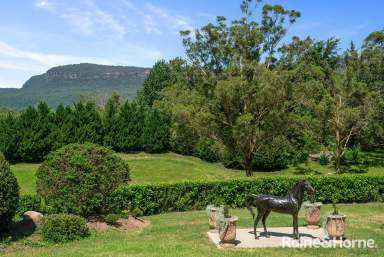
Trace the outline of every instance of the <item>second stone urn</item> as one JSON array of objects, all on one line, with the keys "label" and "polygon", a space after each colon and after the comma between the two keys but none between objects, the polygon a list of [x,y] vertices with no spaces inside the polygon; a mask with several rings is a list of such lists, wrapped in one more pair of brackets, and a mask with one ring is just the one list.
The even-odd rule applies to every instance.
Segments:
[{"label": "second stone urn", "polygon": [[221,214],[222,216],[223,211],[223,207],[219,207],[212,205],[208,205],[206,209],[208,217],[208,222],[210,230],[211,229],[218,229],[218,219]]},{"label": "second stone urn", "polygon": [[236,234],[236,224],[238,220],[238,218],[234,216],[235,217],[224,218],[220,220],[219,231],[219,237],[221,241],[222,242],[220,242],[223,247],[228,247],[235,246]]},{"label": "second stone urn", "polygon": [[321,217],[321,214],[320,209],[322,205],[321,203],[317,202],[313,203],[307,203],[304,205],[305,211],[305,219],[307,223],[307,228],[312,229],[317,229],[320,227],[319,225]]}]

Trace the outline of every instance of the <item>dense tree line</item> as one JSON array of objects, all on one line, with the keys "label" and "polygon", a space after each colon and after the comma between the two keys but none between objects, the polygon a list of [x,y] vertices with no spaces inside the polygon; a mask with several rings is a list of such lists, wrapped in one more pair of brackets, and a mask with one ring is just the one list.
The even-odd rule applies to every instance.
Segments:
[{"label": "dense tree line", "polygon": [[138,151],[159,152],[168,150],[169,144],[169,122],[165,115],[154,109],[141,106],[134,102],[126,102],[120,106],[119,96],[115,95],[109,99],[104,110],[99,110],[95,104],[90,102],[85,103],[81,102],[76,103],[73,107],[60,105],[53,112],[46,103],[41,103],[36,107],[30,107],[17,114],[10,113],[0,120],[0,152],[3,152],[7,159],[13,162],[40,162],[51,151],[72,143],[93,143],[108,146],[115,150],[125,152]]},{"label": "dense tree line", "polygon": [[229,22],[225,17],[218,16],[216,23],[210,23],[194,31],[181,31],[186,57],[157,62],[144,82],[143,87],[138,93],[137,101],[122,103],[117,95],[111,97],[102,111],[93,104],[80,102],[71,107],[60,106],[53,112],[44,102],[36,108],[31,107],[18,114],[5,114],[0,122],[0,149],[11,161],[39,161],[50,151],[70,143],[91,142],[108,146],[118,151],[141,151],[156,152],[171,150],[182,154],[193,155],[209,161],[220,161],[228,167],[243,168],[249,177],[255,169],[281,169],[288,165],[305,161],[311,152],[332,152],[336,172],[340,174],[342,163],[348,148],[359,146],[366,150],[384,147],[384,30],[371,33],[366,38],[360,50],[352,43],[344,52],[340,52],[338,39],[317,40],[309,37],[304,38],[294,37],[281,43],[290,25],[299,20],[300,12],[279,6],[266,4],[261,7],[261,16],[256,13],[261,0],[243,0],[241,5],[242,17]]},{"label": "dense tree line", "polygon": [[[171,116],[171,145],[175,150],[185,154],[198,153],[203,149],[206,156],[213,152],[218,153],[216,157],[229,166],[244,168],[248,176],[252,175],[251,170],[257,168],[281,168],[289,163],[305,160],[310,152],[332,152],[337,174],[341,172],[341,163],[348,148],[358,144],[366,150],[384,146],[384,77],[384,31],[374,32],[367,36],[360,51],[352,44],[345,52],[340,54],[339,40],[334,38],[322,41],[315,40],[309,37],[302,39],[295,37],[288,43],[280,43],[284,37],[290,24],[295,23],[301,14],[294,10],[288,10],[281,6],[265,4],[261,9],[261,16],[254,13],[261,1],[243,0],[241,6],[242,18],[228,22],[225,17],[219,16],[215,24],[210,23],[193,32],[185,31],[181,32],[187,56],[185,60],[169,61],[169,74],[176,74],[175,82],[150,95],[156,95],[153,105]],[[158,90],[155,86],[150,90]]]}]

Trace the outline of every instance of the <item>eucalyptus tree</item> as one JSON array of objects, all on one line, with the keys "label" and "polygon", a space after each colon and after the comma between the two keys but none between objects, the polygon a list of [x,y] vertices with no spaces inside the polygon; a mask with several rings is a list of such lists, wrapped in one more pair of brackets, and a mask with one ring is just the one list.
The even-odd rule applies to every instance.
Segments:
[{"label": "eucalyptus tree", "polygon": [[284,76],[278,71],[273,71],[269,70],[263,65],[253,65],[252,76],[258,78],[245,83],[241,76],[229,76],[225,79],[219,80],[214,90],[211,102],[207,108],[208,112],[204,117],[201,123],[205,122],[206,132],[207,135],[225,145],[232,155],[236,157],[241,165],[246,170],[246,176],[252,176],[252,164],[255,154],[259,152],[263,145],[268,144],[276,136],[282,133],[287,124],[284,109],[286,106],[286,102],[284,86]]},{"label": "eucalyptus tree", "polygon": [[274,70],[276,62],[275,56],[279,43],[286,33],[289,26],[295,22],[301,14],[294,10],[287,10],[279,5],[264,5],[261,10],[261,19],[258,20],[255,11],[261,1],[243,0],[241,5],[242,17],[229,23],[224,16],[218,16],[215,24],[210,23],[193,32],[185,30],[181,32],[189,64],[193,69],[197,79],[191,84],[180,82],[162,92],[163,100],[156,103],[159,107],[172,113],[175,120],[174,124],[186,124],[192,128],[188,131],[196,132],[199,136],[208,137],[225,146],[232,156],[236,156],[241,165],[246,171],[247,176],[252,176],[252,161],[255,154],[260,150],[261,146],[277,134],[284,124],[284,116],[282,111],[285,106],[284,74],[278,70]]},{"label": "eucalyptus tree", "polygon": [[209,23],[193,33],[189,30],[181,32],[183,42],[189,62],[198,69],[202,70],[204,75],[212,75],[219,78],[225,70],[231,67],[245,73],[248,66],[262,61],[264,56],[264,61],[267,67],[273,65],[276,60],[274,56],[280,42],[286,34],[288,27],[296,21],[300,16],[300,12],[293,10],[288,10],[280,5],[273,5],[265,4],[262,8],[261,20],[258,21],[254,12],[261,0],[243,0],[241,6],[242,18],[228,22],[226,18],[222,16],[218,16],[216,20],[216,24]]}]

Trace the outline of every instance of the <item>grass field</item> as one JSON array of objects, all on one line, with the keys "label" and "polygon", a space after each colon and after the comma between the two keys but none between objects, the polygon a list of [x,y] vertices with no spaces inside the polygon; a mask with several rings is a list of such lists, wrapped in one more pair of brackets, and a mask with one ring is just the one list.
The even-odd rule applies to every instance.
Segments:
[{"label": "grass field", "polygon": [[[93,232],[90,238],[75,242],[60,245],[44,244],[38,244],[26,239],[22,239],[8,246],[0,255],[9,257],[26,256],[46,257],[51,256],[75,257],[86,256],[125,256],[160,257],[164,256],[191,257],[231,256],[235,257],[258,256],[270,256],[274,257],[289,256],[320,256],[365,256],[380,257],[384,256],[384,203],[370,203],[366,204],[339,204],[339,210],[348,216],[347,223],[347,238],[352,239],[375,239],[377,249],[282,249],[284,248],[248,250],[234,249],[219,250],[207,239],[207,217],[205,211],[199,211],[179,213],[170,213],[146,217],[153,224],[141,231],[128,231],[110,230],[106,232]],[[291,226],[291,216],[272,213],[268,220],[267,226]],[[239,216],[239,228],[248,228],[252,226],[251,217],[245,209],[232,210],[232,215]],[[322,207],[323,214],[330,210],[331,206],[327,205]],[[304,225],[303,213],[301,213],[299,224]]]},{"label": "grass field", "polygon": [[[237,178],[245,178],[244,171],[227,169],[221,163],[209,163],[195,157],[178,155],[174,153],[154,154],[140,153],[135,154],[118,154],[129,163],[132,181],[133,184],[164,183],[171,183],[185,181],[206,181],[225,180]],[[40,164],[22,164],[11,165],[11,168],[18,180],[21,188],[21,194],[34,194],[36,180],[35,173]],[[317,162],[309,161],[307,167],[316,170],[319,174],[326,175],[334,175],[334,170],[332,166],[322,166]],[[291,175],[295,174],[295,167],[290,167],[283,170],[271,172],[254,172],[254,176],[265,175],[279,176],[280,175]],[[369,174],[384,175],[384,167],[373,167],[369,169]]]}]

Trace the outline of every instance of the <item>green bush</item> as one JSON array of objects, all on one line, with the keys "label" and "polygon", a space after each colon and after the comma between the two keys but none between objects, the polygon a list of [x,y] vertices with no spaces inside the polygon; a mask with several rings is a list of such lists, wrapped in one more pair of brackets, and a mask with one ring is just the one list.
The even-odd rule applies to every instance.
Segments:
[{"label": "green bush", "polygon": [[43,212],[43,209],[41,199],[39,196],[35,195],[21,195],[19,199],[16,215],[16,216],[20,217],[27,211],[32,211]]},{"label": "green bush", "polygon": [[136,217],[140,217],[144,215],[142,210],[139,208],[137,207],[133,209],[130,213],[132,216]]},{"label": "green bush", "polygon": [[44,201],[47,208],[54,213],[69,213],[83,216],[87,216],[94,213],[104,213],[106,196],[115,189],[118,185],[125,184],[129,181],[129,171],[128,164],[115,154],[112,150],[93,144],[73,144],[64,147],[48,155],[46,159],[39,168],[37,172],[37,193]]},{"label": "green bush", "polygon": [[354,146],[351,148],[346,150],[346,151],[342,159],[342,163],[345,164],[360,164],[362,156],[362,152],[360,146]]},{"label": "green bush", "polygon": [[260,150],[254,157],[252,165],[253,170],[272,170],[283,169],[287,167],[290,162],[291,157],[289,149],[289,142],[285,138],[281,137],[276,137],[278,138],[273,139],[270,144],[265,144]]},{"label": "green bush", "polygon": [[203,160],[210,162],[215,162],[219,160],[219,157],[217,153],[217,149],[215,149],[215,143],[211,140],[203,138],[199,140],[195,147],[194,152],[194,156],[195,156]]},{"label": "green bush", "polygon": [[7,229],[12,221],[17,209],[19,197],[19,186],[17,182],[16,178],[12,172],[11,172],[9,164],[6,160],[4,156],[0,152],[0,233]]},{"label": "green bush", "polygon": [[46,215],[43,219],[41,227],[41,232],[42,238],[46,241],[50,242],[59,243],[71,241],[83,238],[89,236],[89,230],[86,224],[86,220],[79,216],[68,214],[53,214],[51,215]]},{"label": "green bush", "polygon": [[[267,176],[248,179],[218,182],[187,182],[174,184],[156,185],[145,185],[121,186],[108,198],[109,209],[114,211],[139,208],[142,210],[144,215],[149,215],[173,211],[183,211],[199,209],[201,210],[210,204],[214,204],[218,205],[223,204],[233,207],[242,207],[244,198],[248,193],[280,195],[286,195],[287,191],[303,176],[280,176],[278,177]],[[316,190],[316,201],[320,201],[326,203],[336,199],[338,203],[365,202],[374,201],[378,199],[384,190],[384,176],[354,175],[341,175],[339,176],[309,176],[308,178]]]},{"label": "green bush", "polygon": [[110,214],[106,215],[104,219],[107,224],[112,225],[116,225],[118,220],[120,219],[120,215],[116,214]]},{"label": "green bush", "polygon": [[328,159],[327,155],[323,154],[321,154],[319,158],[319,164],[323,166],[328,165],[329,163],[329,157]]}]

